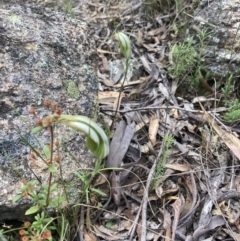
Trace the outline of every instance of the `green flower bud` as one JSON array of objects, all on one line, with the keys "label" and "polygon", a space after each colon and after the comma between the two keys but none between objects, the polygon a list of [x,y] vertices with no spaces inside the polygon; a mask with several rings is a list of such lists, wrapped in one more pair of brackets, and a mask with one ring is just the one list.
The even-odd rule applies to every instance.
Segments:
[{"label": "green flower bud", "polygon": [[129,37],[125,34],[121,32],[119,32],[115,34],[115,38],[118,40],[120,47],[120,49],[125,58],[128,60],[131,58],[132,52],[131,47],[131,43]]}]

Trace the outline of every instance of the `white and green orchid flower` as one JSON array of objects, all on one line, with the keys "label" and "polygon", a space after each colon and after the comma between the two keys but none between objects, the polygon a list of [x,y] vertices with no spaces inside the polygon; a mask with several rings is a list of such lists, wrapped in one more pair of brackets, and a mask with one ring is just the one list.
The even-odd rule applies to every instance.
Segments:
[{"label": "white and green orchid flower", "polygon": [[108,155],[109,151],[109,142],[108,138],[105,133],[102,129],[97,123],[85,116],[75,115],[60,115],[58,122],[74,129],[83,133],[87,136],[87,139],[86,144],[89,149],[96,157],[100,158],[104,158]]},{"label": "white and green orchid flower", "polygon": [[115,34],[115,38],[118,40],[120,47],[120,49],[125,58],[128,60],[131,58],[132,52],[131,48],[131,44],[130,40],[128,36],[122,32],[119,32]]},{"label": "white and green orchid flower", "polygon": [[75,115],[60,115],[56,117],[56,116],[52,115],[52,116],[45,117],[41,122],[42,124],[32,129],[31,134],[34,134],[54,123],[59,123],[67,126],[72,128],[85,134],[87,138],[86,143],[86,144],[89,149],[97,158],[102,159],[106,157],[108,155],[109,151],[109,141],[107,136],[103,130],[97,123],[85,116]]}]

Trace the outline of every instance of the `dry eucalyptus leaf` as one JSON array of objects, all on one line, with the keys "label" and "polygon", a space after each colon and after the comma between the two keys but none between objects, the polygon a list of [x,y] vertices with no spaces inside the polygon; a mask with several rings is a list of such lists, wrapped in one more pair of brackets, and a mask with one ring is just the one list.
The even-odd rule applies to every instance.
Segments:
[{"label": "dry eucalyptus leaf", "polygon": [[169,241],[171,240],[171,216],[169,212],[164,208],[164,214],[163,212],[164,216],[164,220],[163,227],[164,227],[166,231],[165,235],[166,239],[166,241],[170,240]]},{"label": "dry eucalyptus leaf", "polygon": [[156,136],[158,131],[159,125],[159,118],[158,118],[155,116],[151,116],[150,120],[149,131],[149,139],[153,147],[156,143]]},{"label": "dry eucalyptus leaf", "polygon": [[121,120],[117,127],[110,145],[110,151],[107,159],[106,166],[109,167],[120,167],[122,160],[126,153],[129,146],[134,133],[135,123],[133,122],[129,125],[127,125],[125,121]]},{"label": "dry eucalyptus leaf", "polygon": [[183,204],[183,199],[184,198],[180,197],[171,205],[173,207],[174,211],[174,217],[172,227],[172,240],[175,240],[175,236],[178,224],[178,223],[180,216],[183,206],[184,202]]},{"label": "dry eucalyptus leaf", "polygon": [[230,236],[233,238],[234,238],[235,241],[240,241],[240,234],[237,233],[232,230],[229,230],[224,228],[223,230]]},{"label": "dry eucalyptus leaf", "polygon": [[136,43],[138,46],[142,46],[143,42],[143,34],[141,30],[139,29],[137,34]]},{"label": "dry eucalyptus leaf", "polygon": [[[99,91],[98,94],[98,98],[100,103],[110,103],[108,102],[113,103],[119,96],[119,92],[115,91],[109,91],[105,92]],[[125,97],[125,94],[123,93],[122,92],[120,98]]]},{"label": "dry eucalyptus leaf", "polygon": [[122,240],[126,239],[128,236],[128,231],[124,232],[120,232],[113,230],[110,229],[105,227],[106,226],[100,225],[95,224],[93,227],[96,234],[101,237],[104,238],[104,239],[109,241]]},{"label": "dry eucalyptus leaf", "polygon": [[94,233],[90,232],[88,232],[85,228],[83,231],[84,240],[87,241],[97,241],[98,239]]},{"label": "dry eucalyptus leaf", "polygon": [[98,54],[99,53],[108,54],[118,54],[115,52],[108,51],[101,49],[97,49]]},{"label": "dry eucalyptus leaf", "polygon": [[236,156],[240,161],[240,148],[239,150],[240,144],[240,140],[234,135],[230,132],[222,129],[218,126],[214,120],[205,110],[203,106],[199,103],[201,107],[204,112],[204,116],[205,115],[207,120],[210,125],[219,136],[229,148]]},{"label": "dry eucalyptus leaf", "polygon": [[165,167],[175,170],[183,172],[187,172],[188,171],[192,168],[193,168],[193,166],[189,164],[181,164],[174,163],[170,164],[166,164]]}]

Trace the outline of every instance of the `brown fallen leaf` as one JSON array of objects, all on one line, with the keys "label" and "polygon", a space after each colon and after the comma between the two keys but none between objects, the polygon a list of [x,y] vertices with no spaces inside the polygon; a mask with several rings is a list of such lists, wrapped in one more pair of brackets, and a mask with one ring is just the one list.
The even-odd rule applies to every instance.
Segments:
[{"label": "brown fallen leaf", "polygon": [[165,241],[169,241],[172,240],[171,237],[171,216],[169,212],[164,208],[164,220],[163,227],[164,227],[166,231],[165,236]]},{"label": "brown fallen leaf", "polygon": [[103,171],[105,172],[101,172],[96,178],[93,185],[95,187],[99,186],[103,184],[106,184],[108,181],[108,177],[109,175],[107,171]]},{"label": "brown fallen leaf", "polygon": [[141,240],[142,226],[142,221],[141,221],[139,222],[138,223],[136,229],[137,237],[138,235],[138,240]]},{"label": "brown fallen leaf", "polygon": [[187,172],[188,171],[195,166],[188,164],[180,164],[174,163],[172,164],[166,164],[165,167],[168,168],[179,171],[183,172]]},{"label": "brown fallen leaf", "polygon": [[223,141],[229,148],[240,161],[240,140],[234,135],[230,132],[222,129],[218,126],[214,120],[206,111],[200,102],[199,103],[200,105],[209,124],[213,129],[219,136]]},{"label": "brown fallen leaf", "polygon": [[142,46],[143,42],[143,34],[141,30],[139,28],[137,36],[136,43],[138,46]]},{"label": "brown fallen leaf", "polygon": [[[157,43],[153,44],[143,44],[143,48],[144,47],[148,50],[153,52],[157,52],[157,48],[153,48],[156,47]],[[152,40],[156,40],[153,38],[152,38]],[[152,41],[154,42],[156,41]]]},{"label": "brown fallen leaf", "polygon": [[149,119],[147,116],[144,116],[143,119],[143,121],[139,122],[135,127],[135,132],[139,131],[140,130],[144,127],[147,125],[145,124],[148,124],[150,120]]},{"label": "brown fallen leaf", "polygon": [[[105,92],[99,91],[98,94],[98,98],[100,102],[101,103],[107,101],[105,102],[110,102],[110,103],[115,101],[115,99],[119,97],[119,92],[115,91],[106,91],[108,92],[104,91]],[[125,94],[123,93],[121,93],[121,97],[125,97]]]},{"label": "brown fallen leaf", "polygon": [[141,60],[145,70],[150,74],[151,72],[151,68],[149,63],[146,57],[144,55],[140,57],[140,61]]},{"label": "brown fallen leaf", "polygon": [[240,234],[237,233],[231,230],[225,229],[223,229],[225,232],[233,238],[235,239],[233,240],[240,241]]},{"label": "brown fallen leaf", "polygon": [[175,119],[178,119],[179,117],[179,115],[178,110],[173,108],[171,111],[172,114]]},{"label": "brown fallen leaf", "polygon": [[97,52],[105,54],[118,54],[115,52],[108,51],[101,49],[99,49],[98,47]]},{"label": "brown fallen leaf", "polygon": [[156,29],[151,30],[146,34],[149,36],[159,35],[160,33],[165,31],[166,29],[166,24],[163,24],[162,26]]},{"label": "brown fallen leaf", "polygon": [[110,80],[106,79],[100,79],[99,77],[99,82],[103,83],[104,85],[108,87],[112,87],[113,85],[113,84]]},{"label": "brown fallen leaf", "polygon": [[122,86],[125,87],[135,85],[137,85],[142,83],[146,80],[142,79],[140,80],[133,81],[127,82],[126,81],[123,85],[122,83],[120,84],[115,84],[114,87],[119,88]]},{"label": "brown fallen leaf", "polygon": [[153,147],[156,143],[156,138],[159,126],[159,118],[156,117],[156,114],[155,116],[151,116],[150,120],[149,131],[149,139]]},{"label": "brown fallen leaf", "polygon": [[168,194],[168,195],[171,194],[176,194],[179,189],[179,185],[177,185],[171,181],[167,182],[166,183],[166,188],[165,186],[163,190],[163,185],[156,187],[155,192],[157,196],[161,199],[164,196]]},{"label": "brown fallen leaf", "polygon": [[102,60],[102,71],[104,72],[108,72],[109,71],[109,67],[107,58],[103,55],[102,57],[102,55],[100,56]]},{"label": "brown fallen leaf", "polygon": [[225,221],[223,217],[219,216],[213,216],[215,217],[211,217],[209,222],[203,226],[199,226],[194,232],[192,236],[192,240],[208,240],[206,239],[205,239],[209,232],[210,232],[215,229],[224,225],[225,223]]},{"label": "brown fallen leaf", "polygon": [[96,234],[101,237],[105,239],[105,240],[109,240],[110,241],[110,240],[114,241],[115,240],[119,240],[126,239],[128,236],[128,231],[123,232],[119,232],[114,230],[109,229],[102,225],[98,225],[96,223],[93,227]]},{"label": "brown fallen leaf", "polygon": [[197,201],[197,196],[198,196],[197,192],[197,188],[195,180],[193,174],[192,170],[190,173],[191,181],[188,179],[185,180],[185,185],[183,185],[187,188],[186,190],[187,194],[185,196],[186,201],[183,208],[181,215],[181,217],[180,221],[185,219],[186,217],[190,216],[193,211]]},{"label": "brown fallen leaf", "polygon": [[175,236],[178,224],[178,223],[180,216],[183,206],[183,197],[179,197],[171,206],[173,207],[174,211],[174,219],[172,225],[172,240],[175,240]]},{"label": "brown fallen leaf", "polygon": [[83,231],[84,240],[87,241],[97,241],[98,239],[94,233],[90,232],[88,232],[85,228]]},{"label": "brown fallen leaf", "polygon": [[120,205],[121,197],[121,188],[120,181],[120,177],[119,173],[118,176],[115,171],[112,171],[111,176],[111,182],[112,194],[113,200],[117,207],[118,206]]}]

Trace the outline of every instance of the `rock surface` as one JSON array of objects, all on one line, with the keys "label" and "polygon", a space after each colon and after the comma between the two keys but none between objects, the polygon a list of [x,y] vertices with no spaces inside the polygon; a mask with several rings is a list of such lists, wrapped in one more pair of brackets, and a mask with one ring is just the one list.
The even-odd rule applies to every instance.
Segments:
[{"label": "rock surface", "polygon": [[[49,133],[46,131],[36,137],[29,135],[30,131],[36,120],[28,113],[31,107],[37,108],[37,115],[41,118],[49,114],[49,110],[43,107],[43,100],[57,101],[65,114],[76,114],[92,116],[96,106],[97,92],[97,80],[94,72],[95,52],[94,42],[89,33],[87,24],[78,20],[68,17],[61,13],[42,8],[34,3],[23,3],[25,4],[0,3],[0,221],[14,219],[23,220],[25,211],[29,206],[29,200],[25,200],[13,205],[12,200],[22,186],[20,179],[30,180],[35,179],[33,172],[44,182],[48,179],[47,166],[39,159],[36,166],[29,156],[31,149],[29,145],[25,143],[26,139],[32,146],[41,149],[45,144],[49,144]],[[64,180],[71,180],[72,172],[82,168],[91,167],[94,159],[85,146],[84,137],[72,132],[66,128],[59,126],[55,131],[60,142],[64,144],[60,147],[70,150],[61,156],[61,162]],[[72,154],[77,158],[68,158]]]},{"label": "rock surface", "polygon": [[[200,4],[196,10],[195,9],[194,20],[191,25],[191,29],[190,32],[194,35],[198,34],[199,37],[204,30],[208,34],[208,38],[204,42],[204,50],[202,55],[203,57],[204,67],[216,76],[224,78],[230,74],[239,75],[240,71],[239,67],[240,61],[240,52],[239,54],[240,44],[239,40],[240,38],[239,24],[240,12],[240,0],[233,1],[231,0],[218,1],[216,0],[202,0]],[[197,45],[197,50],[199,50],[199,45]]]}]

